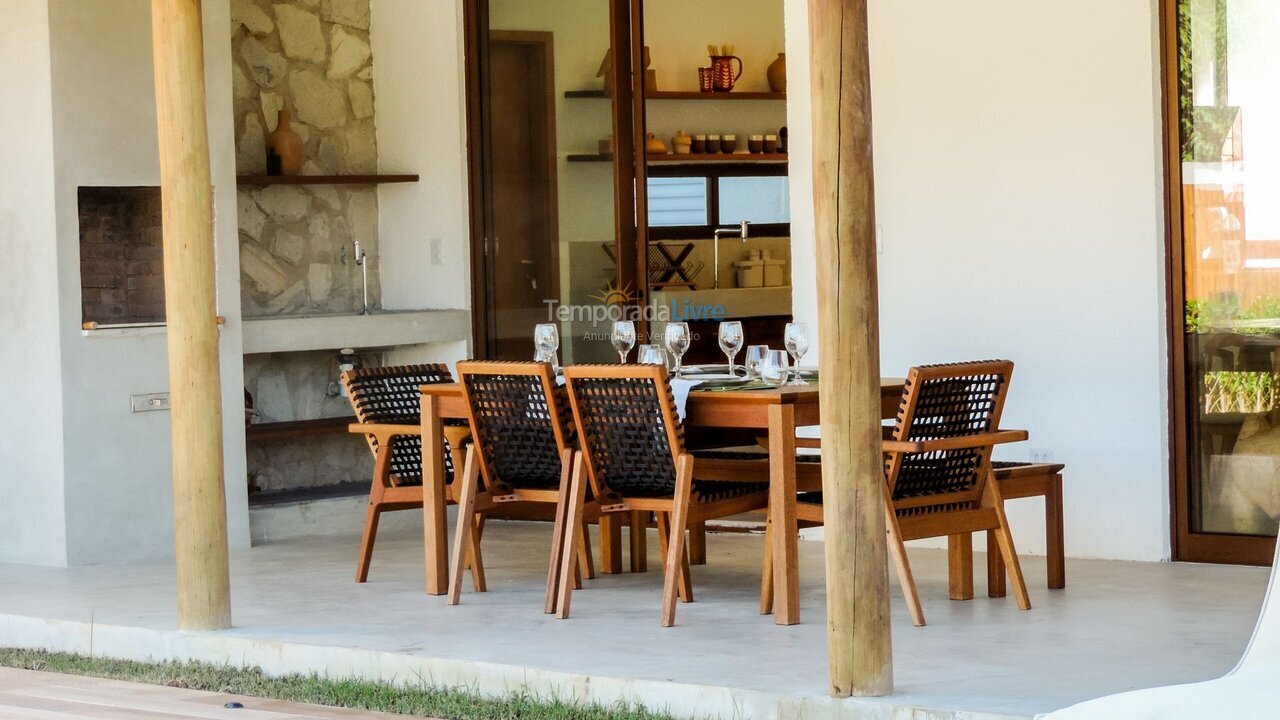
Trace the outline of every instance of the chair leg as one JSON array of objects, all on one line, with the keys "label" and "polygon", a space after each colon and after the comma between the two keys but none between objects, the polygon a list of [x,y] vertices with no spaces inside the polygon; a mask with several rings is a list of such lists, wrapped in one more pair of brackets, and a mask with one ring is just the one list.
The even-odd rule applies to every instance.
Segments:
[{"label": "chair leg", "polygon": [[380,447],[376,450],[365,524],[362,537],[357,567],[356,583],[366,583],[376,537],[385,485],[389,477],[392,446],[388,444]]},{"label": "chair leg", "polygon": [[1006,568],[999,549],[999,544],[995,532],[990,530],[986,532],[988,596],[994,598],[1005,597],[1007,593],[1006,582]]},{"label": "chair leg", "polygon": [[920,628],[926,624],[922,607],[896,517],[891,497],[886,483],[885,488],[886,532],[889,554],[894,563],[913,625]]},{"label": "chair leg", "polygon": [[482,538],[486,520],[486,515],[476,513],[474,517],[474,523],[472,541],[467,549],[467,568],[471,573],[474,592],[487,592],[487,586],[485,578],[482,551]]},{"label": "chair leg", "polygon": [[622,572],[621,521],[621,514],[602,514],[599,519],[600,541],[600,571],[605,574],[617,574]]},{"label": "chair leg", "polygon": [[631,511],[629,523],[629,544],[630,568],[632,573],[642,573],[647,572],[647,534],[649,511]]},{"label": "chair leg", "polygon": [[562,619],[569,617],[572,591],[574,587],[573,579],[577,565],[578,545],[582,536],[580,532],[571,531],[582,523],[586,489],[584,457],[579,453],[574,461],[568,507],[564,519],[564,528],[565,544],[561,551],[561,564],[558,596],[556,604],[556,616]]},{"label": "chair leg", "polygon": [[1048,588],[1053,589],[1061,589],[1066,587],[1064,530],[1063,521],[1063,491],[1061,475],[1055,475],[1050,479],[1048,492],[1045,499],[1048,576]]},{"label": "chair leg", "polygon": [[760,596],[760,615],[772,614],[773,610],[774,589],[773,566],[772,538],[773,533],[771,521],[766,520]]},{"label": "chair leg", "polygon": [[[666,548],[670,545],[671,520],[670,513],[664,512],[656,512],[655,517],[658,533],[662,569],[665,575],[667,564]],[[689,571],[688,555],[686,551],[682,558],[682,569],[677,587],[677,597],[684,602],[691,602],[691,587]]]},{"label": "chair leg", "polygon": [[973,556],[972,533],[962,533],[948,536],[949,580],[950,599],[959,601],[970,600],[974,596],[973,573]]},{"label": "chair leg", "polygon": [[596,575],[595,569],[588,523],[584,520],[579,525],[579,530],[582,535],[581,542],[579,548],[579,572],[587,579],[594,579]]},{"label": "chair leg", "polygon": [[574,454],[573,450],[565,450],[561,457],[562,469],[558,491],[553,528],[552,543],[545,595],[544,612],[550,614],[555,612],[559,589],[559,574],[561,566],[561,555],[565,542],[564,533],[565,517],[568,511],[572,480],[572,470]]},{"label": "chair leg", "polygon": [[706,523],[703,521],[698,521],[690,524],[688,544],[690,563],[692,565],[705,565],[707,561],[706,558],[706,538],[707,534]]},{"label": "chair leg", "polygon": [[[688,520],[691,490],[692,464],[692,456],[682,455],[677,470],[677,479],[675,488],[674,507],[669,517],[668,544],[664,550],[667,559],[664,571],[664,590],[661,623],[663,627],[673,626],[675,618],[677,588],[683,575],[687,575],[688,569],[685,560],[684,544]],[[692,601],[691,587],[685,594],[685,602]]]},{"label": "chair leg", "polygon": [[1029,610],[1031,606],[1029,596],[1005,513],[1003,500],[998,489],[998,485],[992,476],[986,484],[986,493],[987,501],[995,511],[1000,525],[994,530],[999,551],[1003,558],[1007,573],[1013,586],[1013,590],[1018,607],[1023,610]]},{"label": "chair leg", "polygon": [[371,497],[368,505],[359,554],[356,576],[356,583],[365,583],[367,579],[382,507]]},{"label": "chair leg", "polygon": [[475,506],[478,482],[479,467],[475,457],[475,449],[472,447],[467,449],[465,465],[460,493],[452,562],[450,568],[450,578],[447,601],[448,605],[457,605],[460,600],[461,585],[465,559],[469,548],[474,540],[473,533],[475,526]]}]

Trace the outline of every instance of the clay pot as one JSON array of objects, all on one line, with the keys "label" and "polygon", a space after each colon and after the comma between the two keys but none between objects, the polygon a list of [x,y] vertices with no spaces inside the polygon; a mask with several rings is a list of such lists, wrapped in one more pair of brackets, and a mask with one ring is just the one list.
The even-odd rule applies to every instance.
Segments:
[{"label": "clay pot", "polygon": [[681,129],[676,135],[672,137],[672,144],[673,152],[678,155],[687,154],[691,154],[693,139]]},{"label": "clay pot", "polygon": [[[742,74],[743,70],[743,64],[741,58],[731,55],[717,56],[712,55],[711,60],[713,87],[713,92],[727,92],[731,91]],[[735,74],[733,65],[736,61],[737,65]]]},{"label": "clay pot", "polygon": [[768,66],[766,74],[768,83],[772,91],[776,93],[785,93],[787,89],[787,78],[786,53],[778,53],[778,57]]},{"label": "clay pot", "polygon": [[268,168],[268,175],[277,174],[289,176],[297,175],[303,166],[304,145],[300,136],[292,130],[290,123],[291,119],[288,109],[279,110],[277,127],[270,137],[267,144]]},{"label": "clay pot", "polygon": [[667,147],[663,141],[657,138],[655,133],[649,133],[647,137],[646,146],[646,153],[654,155],[665,155],[668,151]]}]

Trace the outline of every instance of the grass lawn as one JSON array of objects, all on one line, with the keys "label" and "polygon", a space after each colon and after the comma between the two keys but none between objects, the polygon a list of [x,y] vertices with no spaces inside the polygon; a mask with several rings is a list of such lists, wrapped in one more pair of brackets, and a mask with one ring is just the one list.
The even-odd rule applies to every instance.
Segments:
[{"label": "grass lawn", "polygon": [[0,648],[0,666],[185,688],[337,707],[361,709],[449,720],[671,720],[668,714],[650,712],[639,706],[614,706],[582,705],[544,699],[521,693],[498,699],[483,697],[469,690],[435,687],[425,683],[402,687],[360,680],[335,680],[314,676],[291,675],[271,678],[258,668],[239,668],[194,662],[144,663],[20,649]]}]

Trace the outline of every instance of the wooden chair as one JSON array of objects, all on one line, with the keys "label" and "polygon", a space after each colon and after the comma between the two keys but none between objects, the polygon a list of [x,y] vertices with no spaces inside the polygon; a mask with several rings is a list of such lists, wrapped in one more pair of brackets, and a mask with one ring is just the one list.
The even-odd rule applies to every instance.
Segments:
[{"label": "wooden chair", "polygon": [[[473,442],[468,448],[458,496],[459,508],[448,598],[449,605],[458,605],[465,552],[474,545],[474,552],[479,553],[479,541],[472,530],[485,512],[503,504],[515,502],[555,504],[556,508],[544,611],[554,613],[562,548],[571,472],[574,454],[572,426],[562,404],[551,365],[539,362],[485,362],[470,361],[457,363],[460,381],[467,404]],[[571,526],[577,541],[578,572],[594,578],[586,521],[580,519]],[[484,479],[485,493],[478,492],[480,477]],[[573,583],[581,583],[576,574]]]},{"label": "wooden chair", "polygon": [[[358,422],[349,426],[349,432],[365,436],[374,458],[374,467],[356,575],[356,583],[366,583],[380,517],[383,512],[423,508],[420,385],[452,383],[452,377],[446,365],[426,364],[361,369],[343,373],[341,378]],[[470,433],[465,423],[445,427],[445,446],[439,450],[444,453],[446,478],[452,480],[456,450]],[[482,563],[479,558],[473,558],[473,578],[480,587],[484,584]]]},{"label": "wooden chair", "polygon": [[[572,477],[568,522],[570,528],[579,523],[588,481],[602,513],[656,512],[664,562],[664,590],[661,625],[673,626],[677,597],[688,603],[693,599],[685,545],[686,529],[690,524],[767,507],[767,486],[759,483],[713,482],[697,480],[694,457],[685,451],[682,426],[678,418],[664,366],[591,365],[566,367],[564,372],[573,413],[579,432],[580,452]],[[569,615],[572,586],[562,569],[557,614],[561,619]],[[567,565],[573,556],[568,547],[561,560]],[[579,536],[574,534],[565,541],[573,544]]]},{"label": "wooden chair", "polygon": [[[1018,606],[1024,610],[1030,609],[1030,602],[1006,518],[999,486],[994,480],[990,455],[995,444],[1026,440],[1026,431],[997,430],[1014,364],[1005,360],[916,367],[909,372],[900,408],[890,436],[884,441],[886,518],[890,556],[894,562],[914,626],[924,626],[925,620],[904,545],[905,541],[933,537],[950,537],[980,531],[991,531],[1010,576]],[[796,513],[801,521],[823,523],[822,492],[800,493]],[[766,594],[773,569],[766,556],[763,587]],[[762,610],[771,609],[771,598],[762,594]]]}]

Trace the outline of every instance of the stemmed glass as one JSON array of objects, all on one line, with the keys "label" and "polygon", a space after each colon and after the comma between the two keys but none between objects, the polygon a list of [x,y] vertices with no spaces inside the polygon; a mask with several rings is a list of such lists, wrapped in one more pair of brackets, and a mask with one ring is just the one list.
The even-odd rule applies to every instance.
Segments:
[{"label": "stemmed glass", "polygon": [[553,368],[558,368],[557,353],[560,341],[558,325],[551,323],[542,323],[535,326],[534,340],[537,351],[535,361],[551,363]]},{"label": "stemmed glass", "polygon": [[776,387],[785,385],[788,375],[788,365],[787,354],[780,350],[769,350],[759,366],[760,378],[769,385]]},{"label": "stemmed glass", "polygon": [[788,323],[785,328],[784,335],[785,347],[794,360],[793,364],[795,368],[795,378],[788,384],[799,386],[809,384],[801,379],[799,365],[801,359],[809,348],[809,344],[806,333],[806,326],[802,323]]},{"label": "stemmed glass", "polygon": [[664,365],[665,367],[666,362],[662,348],[658,345],[654,344],[644,344],[639,347],[637,359],[638,364],[651,365]]},{"label": "stemmed glass", "polygon": [[742,324],[738,321],[725,321],[720,323],[718,336],[720,349],[725,353],[728,360],[728,371],[731,377],[735,375],[735,367],[734,362],[737,354],[741,349],[744,343],[744,338]]},{"label": "stemmed glass", "polygon": [[675,358],[674,377],[683,380],[682,369],[682,357],[689,347],[691,342],[690,328],[687,322],[672,322],[667,324],[664,335],[665,344],[667,349]]},{"label": "stemmed glass", "polygon": [[612,328],[611,341],[620,358],[620,363],[626,364],[628,354],[636,342],[636,333],[634,321],[615,321]]},{"label": "stemmed glass", "polygon": [[768,345],[752,345],[747,347],[747,353],[745,359],[745,367],[748,377],[759,377],[759,367],[765,358],[769,350]]}]

